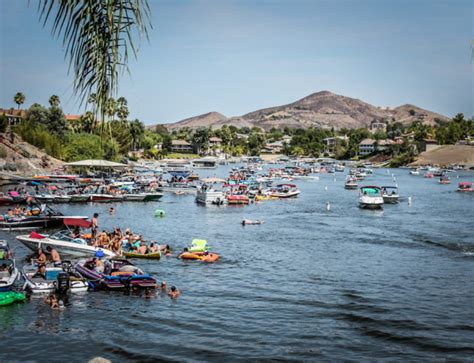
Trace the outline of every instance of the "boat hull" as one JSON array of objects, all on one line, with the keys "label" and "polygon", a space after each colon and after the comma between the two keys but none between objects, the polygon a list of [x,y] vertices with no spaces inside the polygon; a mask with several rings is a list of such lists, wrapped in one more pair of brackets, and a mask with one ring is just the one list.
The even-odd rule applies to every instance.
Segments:
[{"label": "boat hull", "polygon": [[16,236],[16,239],[28,248],[33,251],[37,251],[39,247],[44,248],[50,246],[58,251],[59,255],[64,255],[72,257],[93,257],[97,251],[102,250],[105,256],[111,258],[117,256],[114,252],[104,249],[91,246],[84,244],[63,241],[46,238],[36,238],[30,237],[26,235]]}]

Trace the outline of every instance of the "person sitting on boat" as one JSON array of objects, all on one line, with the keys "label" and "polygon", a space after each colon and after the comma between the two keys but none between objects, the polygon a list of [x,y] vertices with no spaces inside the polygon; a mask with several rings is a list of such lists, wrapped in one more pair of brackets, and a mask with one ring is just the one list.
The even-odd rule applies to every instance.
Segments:
[{"label": "person sitting on boat", "polygon": [[40,265],[38,265],[38,269],[36,273],[31,277],[35,278],[39,278],[46,279],[46,265],[44,264]]},{"label": "person sitting on boat", "polygon": [[13,219],[14,218],[14,214],[12,209],[9,208],[6,215],[4,216],[7,218],[4,218],[8,221]]},{"label": "person sitting on boat", "polygon": [[0,267],[0,272],[4,272],[8,271],[8,266],[6,264],[2,264]]},{"label": "person sitting on boat", "polygon": [[104,264],[100,257],[94,257],[93,259],[94,271],[98,273],[103,273],[104,271]]},{"label": "person sitting on boat", "polygon": [[38,255],[38,256],[36,260],[38,266],[45,265],[47,260],[46,256],[43,251],[42,248],[39,248],[37,253]]},{"label": "person sitting on boat", "polygon": [[49,247],[48,245],[47,250],[51,257],[51,262],[53,262],[54,266],[61,266],[61,259],[59,253],[54,249],[50,246]]},{"label": "person sitting on boat", "polygon": [[174,299],[180,296],[180,292],[175,286],[171,286],[170,290],[168,294],[172,300],[173,299]]}]

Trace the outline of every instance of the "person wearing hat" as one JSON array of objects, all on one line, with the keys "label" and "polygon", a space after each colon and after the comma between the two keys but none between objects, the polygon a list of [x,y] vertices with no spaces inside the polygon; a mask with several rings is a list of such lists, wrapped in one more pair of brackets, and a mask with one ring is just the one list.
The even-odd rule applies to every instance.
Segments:
[{"label": "person wearing hat", "polygon": [[95,272],[99,273],[103,273],[104,271],[104,264],[102,260],[102,258],[104,255],[103,251],[102,250],[98,250],[95,254],[95,256],[93,260],[95,264],[95,269],[94,267]]}]

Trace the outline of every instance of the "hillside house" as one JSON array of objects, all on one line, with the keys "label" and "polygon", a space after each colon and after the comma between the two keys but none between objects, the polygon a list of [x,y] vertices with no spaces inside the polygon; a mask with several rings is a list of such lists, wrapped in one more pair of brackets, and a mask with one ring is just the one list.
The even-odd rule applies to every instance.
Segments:
[{"label": "hillside house", "polygon": [[0,116],[1,116],[5,115],[7,118],[10,126],[14,126],[20,123],[26,116],[26,110],[22,109],[12,109],[14,108],[6,109],[0,108]]},{"label": "hillside house", "polygon": [[365,156],[373,153],[376,151],[380,152],[384,151],[388,149],[393,145],[396,143],[392,140],[388,139],[383,140],[363,139],[359,144],[359,151],[358,155],[363,156]]}]

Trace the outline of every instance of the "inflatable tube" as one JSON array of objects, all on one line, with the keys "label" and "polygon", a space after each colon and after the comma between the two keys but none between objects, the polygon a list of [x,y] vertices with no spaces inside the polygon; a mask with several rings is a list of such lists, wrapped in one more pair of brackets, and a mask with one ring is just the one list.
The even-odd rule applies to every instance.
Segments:
[{"label": "inflatable tube", "polygon": [[220,257],[218,254],[212,253],[207,253],[206,255],[202,252],[183,252],[179,257],[184,260],[199,260],[203,262],[213,262],[217,261]]},{"label": "inflatable tube", "polygon": [[21,302],[25,300],[25,295],[22,293],[18,293],[11,291],[7,292],[4,292],[0,293],[0,306],[5,306],[10,305],[17,301]]},{"label": "inflatable tube", "polygon": [[202,257],[201,261],[206,262],[213,262],[217,261],[220,257],[218,254],[210,253],[208,253],[208,254]]},{"label": "inflatable tube", "polygon": [[201,255],[204,253],[200,252],[183,252],[179,257],[184,260],[201,260],[203,256]]},{"label": "inflatable tube", "polygon": [[124,252],[123,255],[128,258],[136,258],[155,259],[160,259],[161,257],[161,252],[159,251],[157,252],[145,254],[142,254],[130,252]]},{"label": "inflatable tube", "polygon": [[155,217],[164,217],[165,215],[165,214],[164,210],[158,209],[156,210],[155,211]]}]

